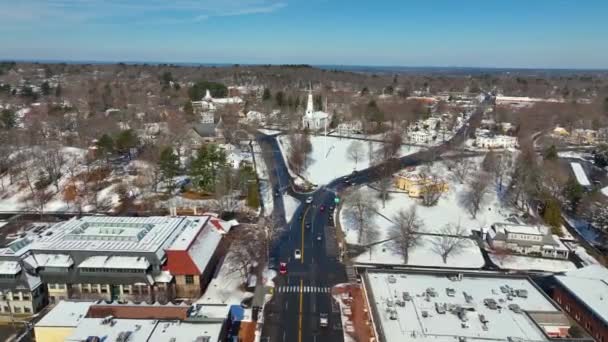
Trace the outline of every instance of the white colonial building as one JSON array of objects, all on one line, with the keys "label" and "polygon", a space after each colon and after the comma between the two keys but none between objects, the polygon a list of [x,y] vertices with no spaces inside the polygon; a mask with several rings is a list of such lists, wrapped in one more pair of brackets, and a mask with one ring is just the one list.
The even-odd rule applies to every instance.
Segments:
[{"label": "white colonial building", "polygon": [[505,223],[494,223],[491,227],[486,236],[487,243],[494,249],[504,249],[518,254],[529,255],[534,255],[551,258],[562,259],[567,259],[569,251],[567,247],[561,242],[557,236],[551,234],[550,229],[543,227],[524,225]]},{"label": "white colonial building", "polygon": [[327,113],[323,111],[314,111],[314,107],[312,91],[310,91],[308,97],[307,105],[305,113],[302,120],[302,125],[304,129],[315,130],[325,130],[329,129],[329,125],[331,120],[331,114]]},{"label": "white colonial building", "polygon": [[353,120],[351,121],[343,122],[339,124],[336,128],[336,134],[343,136],[349,136],[355,134],[359,134],[363,132],[363,125],[361,121],[357,120]]},{"label": "white colonial building", "polygon": [[493,134],[487,130],[476,130],[475,146],[479,148],[498,149],[505,149],[516,148],[519,146],[517,137],[497,134]]}]

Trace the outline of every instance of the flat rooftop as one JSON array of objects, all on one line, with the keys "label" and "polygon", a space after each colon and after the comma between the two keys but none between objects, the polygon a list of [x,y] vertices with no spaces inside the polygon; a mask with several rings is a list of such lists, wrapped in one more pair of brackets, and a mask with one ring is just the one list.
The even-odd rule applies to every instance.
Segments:
[{"label": "flat rooftop", "polygon": [[581,301],[601,319],[605,322],[608,322],[608,269],[600,265],[594,265],[567,272],[563,275],[554,276],[560,283]]},{"label": "flat rooftop", "polygon": [[528,315],[525,311],[559,312],[556,306],[527,278],[477,274],[466,273],[461,277],[454,275],[411,272],[393,272],[369,271],[366,276],[366,288],[373,311],[377,328],[387,342],[400,342],[405,338],[426,341],[457,341],[460,337],[468,340],[505,341],[509,338],[522,339],[528,341],[548,341],[544,333]]},{"label": "flat rooftop", "polygon": [[197,226],[206,221],[207,217],[120,217],[98,216],[88,216],[59,223],[49,228],[32,242],[30,249],[41,251],[47,250],[52,251],[77,250],[113,252],[127,251],[132,252],[147,252],[156,253],[160,255],[164,254],[164,249],[170,246],[182,232],[192,226]]},{"label": "flat rooftop", "polygon": [[77,327],[79,324],[85,317],[90,307],[96,303],[93,302],[60,301],[57,305],[44,316],[41,320],[36,323],[36,327]]}]

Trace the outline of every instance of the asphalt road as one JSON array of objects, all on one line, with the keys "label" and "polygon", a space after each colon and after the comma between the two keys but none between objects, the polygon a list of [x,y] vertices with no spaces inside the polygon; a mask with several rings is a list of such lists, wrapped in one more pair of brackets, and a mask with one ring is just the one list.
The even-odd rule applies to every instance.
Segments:
[{"label": "asphalt road", "polygon": [[[350,176],[348,185],[341,177],[318,189],[312,194],[303,194],[294,192],[289,174],[275,137],[258,134],[256,139],[262,148],[265,161],[269,169],[269,176],[273,189],[278,189],[282,193],[286,192],[302,202],[290,222],[285,222],[282,196],[274,197],[274,209],[275,223],[287,227],[271,251],[271,256],[282,262],[287,262],[287,274],[275,277],[275,290],[273,298],[266,306],[264,314],[265,322],[262,334],[262,341],[304,342],[331,341],[344,341],[339,311],[331,297],[330,290],[334,285],[347,282],[345,266],[337,259],[338,253],[333,225],[330,221],[335,196],[347,187],[375,182],[385,176],[405,167],[417,165],[425,161],[436,160],[443,153],[463,142],[468,133],[470,124],[466,124],[449,142],[420,152],[360,171]],[[320,313],[329,313],[329,325],[321,328],[319,319]],[[481,119],[482,109],[478,109],[468,121],[472,126]],[[301,250],[301,258],[297,260],[294,254],[295,250]],[[306,205],[306,199],[309,195],[313,197],[312,203]]]}]

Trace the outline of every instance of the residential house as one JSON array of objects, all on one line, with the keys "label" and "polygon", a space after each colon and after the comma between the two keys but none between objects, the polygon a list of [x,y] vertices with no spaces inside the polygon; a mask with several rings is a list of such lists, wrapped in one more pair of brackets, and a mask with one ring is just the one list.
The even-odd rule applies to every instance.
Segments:
[{"label": "residential house", "polygon": [[494,249],[504,249],[518,254],[539,256],[558,259],[568,259],[569,249],[561,242],[557,236],[551,234],[550,229],[544,227],[505,223],[494,223],[491,227],[486,236],[487,243]]},{"label": "residential house", "polygon": [[448,183],[443,180],[433,177],[425,175],[415,170],[408,170],[397,173],[394,177],[395,186],[399,189],[407,192],[410,197],[415,198],[419,198],[423,196],[426,191],[433,190],[437,190],[441,192],[447,192],[449,189]]},{"label": "residential house", "polygon": [[24,268],[18,260],[0,260],[0,313],[4,315],[18,316],[21,315],[30,315],[38,312],[47,305],[47,298],[44,286],[40,279],[40,277]]},{"label": "residential house", "polygon": [[608,341],[608,269],[600,265],[592,265],[580,269],[569,271],[563,274],[553,276],[554,284],[552,291],[552,296],[555,301],[598,342],[604,342]]},{"label": "residential house", "polygon": [[475,146],[479,148],[498,149],[505,149],[516,148],[519,146],[517,137],[511,136],[494,134],[488,130],[478,129],[476,133],[475,143],[474,141]]},{"label": "residential house", "polygon": [[359,120],[353,120],[349,121],[343,122],[339,124],[338,125],[335,130],[336,134],[343,136],[348,136],[356,134],[360,134],[363,133],[363,125],[361,121]]},{"label": "residential house", "polygon": [[584,145],[593,145],[597,144],[598,140],[598,131],[589,129],[582,129],[574,129],[571,134],[570,141],[575,144]]}]

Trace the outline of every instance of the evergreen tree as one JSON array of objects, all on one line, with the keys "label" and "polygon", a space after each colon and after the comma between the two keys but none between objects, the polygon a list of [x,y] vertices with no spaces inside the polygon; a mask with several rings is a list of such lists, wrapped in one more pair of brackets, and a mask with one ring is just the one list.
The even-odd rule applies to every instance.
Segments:
[{"label": "evergreen tree", "polygon": [[285,95],[283,91],[278,91],[275,95],[275,101],[277,106],[279,107],[283,107],[285,104]]},{"label": "evergreen tree", "polygon": [[43,96],[47,96],[51,94],[50,93],[51,89],[49,84],[48,81],[46,81],[42,83],[41,88],[41,92]]},{"label": "evergreen tree", "polygon": [[379,126],[384,120],[384,114],[378,107],[375,101],[373,100],[372,100],[368,103],[367,108],[367,115],[370,121],[376,122]]},{"label": "evergreen tree", "polygon": [[580,185],[576,179],[572,177],[570,177],[564,189],[564,196],[568,201],[570,205],[572,210],[575,211],[578,205],[582,199],[584,195],[584,189],[582,185]]},{"label": "evergreen tree", "polygon": [[557,149],[555,145],[552,145],[546,149],[545,150],[543,154],[544,159],[547,160],[557,160],[558,156],[557,151]]},{"label": "evergreen tree", "polygon": [[179,174],[179,158],[174,152],[173,147],[165,147],[161,152],[159,160],[159,166],[162,174],[162,178],[166,185],[168,193],[171,193],[175,188],[174,178]]},{"label": "evergreen tree", "polygon": [[258,183],[256,182],[250,182],[249,184],[248,182],[247,201],[247,205],[251,208],[255,209],[260,207],[260,198],[258,190]]},{"label": "evergreen tree", "polygon": [[595,165],[601,168],[608,166],[608,144],[600,144],[594,152],[594,159]]},{"label": "evergreen tree", "polygon": [[553,199],[549,199],[546,204],[546,206],[543,214],[543,218],[547,224],[556,229],[552,229],[555,234],[561,235],[561,230],[559,229],[561,225],[562,221],[561,216],[561,211],[558,200]]},{"label": "evergreen tree", "polygon": [[272,96],[269,88],[264,88],[263,95],[262,94],[262,99],[263,101],[267,101],[271,100]]},{"label": "evergreen tree", "polygon": [[16,125],[16,118],[15,113],[11,110],[7,109],[3,109],[0,114],[0,120],[4,128],[8,130],[14,128]]},{"label": "evergreen tree", "polygon": [[193,116],[194,114],[194,110],[191,101],[187,101],[184,105],[183,108],[184,112],[189,116]]},{"label": "evergreen tree", "polygon": [[96,144],[98,148],[100,155],[106,156],[107,157],[114,152],[114,141],[111,136],[107,134],[103,134],[98,140]]},{"label": "evergreen tree", "polygon": [[130,149],[136,147],[140,143],[136,134],[132,129],[128,129],[120,132],[116,138],[115,145],[117,151],[121,153],[128,153],[130,157]]},{"label": "evergreen tree", "polygon": [[227,164],[225,152],[216,145],[214,144],[205,144],[198,150],[195,158],[192,162],[190,168],[190,175],[195,188],[200,191],[212,192],[215,188],[215,184],[219,174],[226,168]]}]

